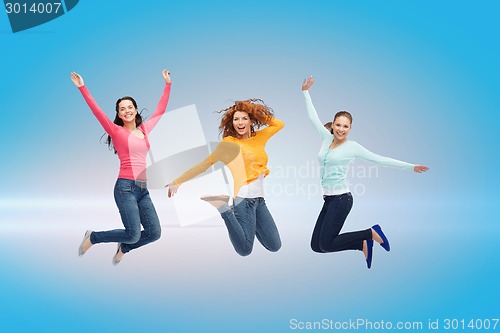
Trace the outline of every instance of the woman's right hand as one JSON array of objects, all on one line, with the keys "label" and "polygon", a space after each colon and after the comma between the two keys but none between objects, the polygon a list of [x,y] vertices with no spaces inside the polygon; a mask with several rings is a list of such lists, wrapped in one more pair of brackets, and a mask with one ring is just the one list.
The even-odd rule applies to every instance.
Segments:
[{"label": "woman's right hand", "polygon": [[306,79],[304,79],[302,86],[302,91],[308,90],[314,83],[314,80],[312,76],[310,76]]},{"label": "woman's right hand", "polygon": [[75,85],[75,86],[79,88],[80,87],[84,85],[84,81],[82,77],[77,73],[75,72],[71,72],[70,77],[72,81]]},{"label": "woman's right hand", "polygon": [[167,188],[168,192],[168,196],[169,198],[173,197],[176,193],[179,187],[180,186],[173,184],[175,183],[171,183],[164,186]]}]

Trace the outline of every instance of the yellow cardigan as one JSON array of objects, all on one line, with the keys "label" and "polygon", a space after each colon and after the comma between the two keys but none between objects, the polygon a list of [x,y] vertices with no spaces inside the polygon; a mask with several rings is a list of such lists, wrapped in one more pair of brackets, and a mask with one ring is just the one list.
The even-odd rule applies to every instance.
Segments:
[{"label": "yellow cardigan", "polygon": [[267,176],[270,172],[267,167],[268,157],[264,149],[268,139],[285,127],[284,123],[276,118],[272,118],[265,128],[254,133],[256,134],[247,139],[240,139],[229,136],[225,137],[210,156],[187,171],[182,175],[174,180],[174,184],[179,185],[199,175],[205,171],[216,162],[220,161],[227,165],[232,175],[234,182],[234,197],[238,194],[239,189],[243,186],[250,183],[255,180],[261,175]]}]

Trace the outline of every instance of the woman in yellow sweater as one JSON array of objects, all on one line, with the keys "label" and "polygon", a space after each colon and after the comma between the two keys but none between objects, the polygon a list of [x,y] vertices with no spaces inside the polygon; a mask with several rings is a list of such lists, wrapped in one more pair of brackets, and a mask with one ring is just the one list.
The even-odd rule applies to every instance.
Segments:
[{"label": "woman in yellow sweater", "polygon": [[[284,123],[273,116],[273,110],[260,99],[250,99],[243,101],[238,101],[227,109],[220,111],[223,115],[219,128],[220,132],[223,136],[222,141],[211,155],[204,160],[167,185],[169,197],[173,196],[181,184],[201,174],[216,162],[220,161],[227,165],[234,179],[234,191],[233,206],[228,206],[229,196],[223,195],[202,197],[201,199],[206,201],[218,209],[227,227],[230,239],[237,253],[244,257],[252,252],[255,236],[266,249],[273,252],[279,251],[281,244],[280,236],[275,223],[265,203],[263,179],[271,172],[267,167],[268,157],[265,151],[265,146],[270,137],[274,135],[284,127]],[[264,125],[268,125],[264,129],[256,130]]]}]

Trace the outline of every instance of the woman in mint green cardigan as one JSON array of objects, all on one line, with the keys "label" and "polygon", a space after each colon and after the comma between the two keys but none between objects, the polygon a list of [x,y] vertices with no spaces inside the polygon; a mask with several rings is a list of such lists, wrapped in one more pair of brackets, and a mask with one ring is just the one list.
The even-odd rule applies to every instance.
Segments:
[{"label": "woman in mint green cardigan", "polygon": [[302,88],[309,118],[322,140],[322,145],[318,156],[321,167],[321,179],[324,196],[324,204],[316,223],[311,240],[311,246],[313,251],[321,253],[334,252],[349,250],[359,250],[364,252],[368,268],[371,267],[374,240],[380,244],[386,251],[390,250],[389,241],[378,224],[364,230],[339,234],[353,205],[353,199],[347,185],[346,175],[349,163],[357,157],[384,166],[388,166],[421,173],[427,171],[428,167],[420,165],[415,165],[374,154],[356,142],[346,139],[351,128],[352,118],[351,114],[345,111],[341,111],[336,114],[333,121],[324,126],[320,120],[315,109],[308,91],[314,82],[312,76],[303,81]]}]

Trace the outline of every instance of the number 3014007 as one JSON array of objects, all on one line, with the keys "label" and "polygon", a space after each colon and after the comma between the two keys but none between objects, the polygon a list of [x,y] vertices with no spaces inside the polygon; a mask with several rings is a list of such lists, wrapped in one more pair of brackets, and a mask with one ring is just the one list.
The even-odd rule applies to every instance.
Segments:
[{"label": "number 3014007", "polygon": [[30,14],[28,13],[37,14],[50,14],[54,13],[57,14],[61,8],[61,2],[47,3],[35,3],[31,4],[23,3],[19,3],[5,3],[6,11],[7,14]]},{"label": "number 3014007", "polygon": [[445,319],[443,327],[445,330],[461,330],[461,331],[469,329],[474,330],[496,330],[497,326],[499,322],[499,318],[493,318],[491,319],[473,319],[469,320],[461,319]]}]

